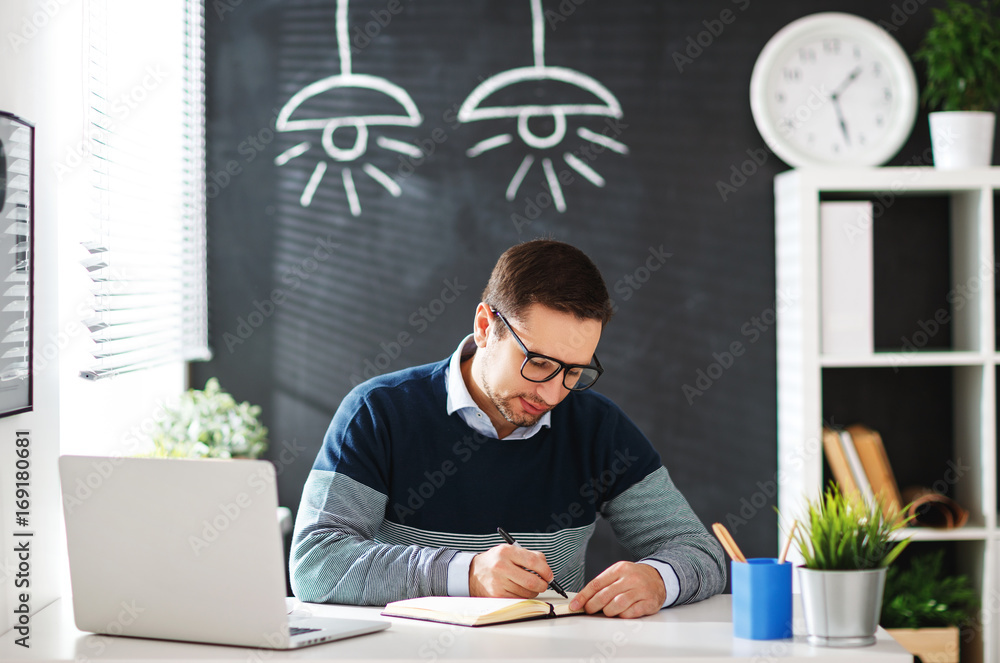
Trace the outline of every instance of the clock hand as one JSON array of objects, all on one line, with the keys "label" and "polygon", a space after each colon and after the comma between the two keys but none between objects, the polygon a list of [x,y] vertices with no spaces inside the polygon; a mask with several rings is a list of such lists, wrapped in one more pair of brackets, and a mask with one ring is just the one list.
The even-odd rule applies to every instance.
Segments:
[{"label": "clock hand", "polygon": [[858,66],[848,74],[847,78],[838,85],[830,95],[832,100],[836,100],[844,91],[863,71],[862,67]]},{"label": "clock hand", "polygon": [[846,78],[838,85],[830,95],[830,99],[834,107],[838,122],[845,139],[845,143],[850,145],[850,139],[846,124],[839,101],[840,96],[858,76],[862,73],[863,69],[859,66],[850,72]]},{"label": "clock hand", "polygon": [[846,145],[850,145],[850,139],[846,124],[840,105],[838,98],[835,96],[831,98],[841,130],[844,136]]}]

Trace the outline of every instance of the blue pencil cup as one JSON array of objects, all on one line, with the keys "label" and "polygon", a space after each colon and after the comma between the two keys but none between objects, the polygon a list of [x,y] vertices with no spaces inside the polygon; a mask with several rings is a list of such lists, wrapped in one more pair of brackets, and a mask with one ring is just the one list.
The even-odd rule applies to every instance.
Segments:
[{"label": "blue pencil cup", "polygon": [[774,558],[748,558],[747,563],[731,562],[732,605],[734,637],[759,640],[792,638],[792,565],[789,561],[781,564]]}]

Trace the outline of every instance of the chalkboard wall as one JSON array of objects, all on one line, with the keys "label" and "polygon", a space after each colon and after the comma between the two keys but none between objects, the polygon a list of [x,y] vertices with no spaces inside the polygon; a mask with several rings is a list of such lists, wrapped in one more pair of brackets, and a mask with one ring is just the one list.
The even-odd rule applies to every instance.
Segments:
[{"label": "chalkboard wall", "polygon": [[[849,11],[883,24],[911,54],[930,23],[930,1],[908,0],[650,2],[643,0],[546,0],[533,8],[531,0],[341,0],[209,0],[207,10],[209,248],[212,361],[193,366],[193,385],[215,376],[236,396],[262,405],[271,436],[269,456],[280,468],[280,502],[297,508],[301,489],[330,418],[348,389],[368,376],[444,358],[469,331],[478,297],[497,255],[515,242],[546,235],[581,246],[601,268],[618,309],[599,346],[606,372],[598,389],[619,403],[650,438],[703,522],[727,521],[747,555],[774,555],[778,536],[773,506],[776,487],[775,320],[773,177],[788,167],[767,150],[751,119],[747,86],[756,55],[778,28],[801,16],[823,10]],[[461,105],[494,75],[540,63],[577,72],[561,80],[525,81],[500,88],[477,104],[495,113],[532,104],[573,104],[564,117],[496,117],[460,122]],[[590,551],[589,575],[620,555],[609,532],[601,527]],[[918,159],[930,145],[923,112],[911,138],[892,163]],[[336,116],[345,125],[324,134],[321,124]]]}]

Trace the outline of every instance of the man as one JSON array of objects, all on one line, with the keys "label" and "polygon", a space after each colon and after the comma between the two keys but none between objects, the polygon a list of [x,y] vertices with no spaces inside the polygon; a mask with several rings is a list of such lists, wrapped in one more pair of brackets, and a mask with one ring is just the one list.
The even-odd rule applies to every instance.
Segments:
[{"label": "man", "polygon": [[[576,247],[550,240],[537,240],[513,246],[500,257],[475,313],[473,332],[447,360],[374,378],[351,390],[338,409],[304,488],[292,545],[291,580],[295,595],[306,601],[380,605],[393,600],[426,595],[534,597],[554,578],[567,590],[579,592],[570,607],[628,618],[652,614],[663,607],[707,598],[725,588],[725,568],[721,550],[674,486],[651,444],[615,404],[589,389],[604,371],[594,351],[613,309],[598,268]],[[639,562],[618,562],[584,585],[584,556],[598,513],[608,520],[620,541]],[[507,529],[524,548],[505,544],[496,528]]]}]

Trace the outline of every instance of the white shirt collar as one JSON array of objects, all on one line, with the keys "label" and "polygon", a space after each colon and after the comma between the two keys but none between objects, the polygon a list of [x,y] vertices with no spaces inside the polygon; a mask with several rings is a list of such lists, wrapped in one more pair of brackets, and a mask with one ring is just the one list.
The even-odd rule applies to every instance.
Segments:
[{"label": "white shirt collar", "polygon": [[[451,357],[446,373],[447,415],[457,412],[470,427],[488,437],[497,438],[497,432],[487,414],[480,409],[472,397],[464,381],[460,365],[463,358],[470,357],[477,350],[473,335],[469,334],[459,345]],[[551,411],[547,411],[532,427],[518,427],[504,439],[525,439],[535,435],[543,427],[550,427]]]}]

